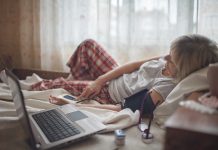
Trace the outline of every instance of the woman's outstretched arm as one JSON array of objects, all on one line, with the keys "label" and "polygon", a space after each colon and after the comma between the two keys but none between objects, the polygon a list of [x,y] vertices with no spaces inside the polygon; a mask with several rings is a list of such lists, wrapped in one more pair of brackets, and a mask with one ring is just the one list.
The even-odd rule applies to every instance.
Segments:
[{"label": "woman's outstretched arm", "polygon": [[88,107],[97,108],[111,110],[116,111],[120,111],[121,110],[121,106],[119,104],[115,105],[111,104],[75,104],[75,106],[80,107]]},{"label": "woman's outstretched arm", "polygon": [[147,61],[154,60],[154,59],[158,59],[161,57],[157,57],[147,60],[143,60],[129,63],[122,66],[116,68],[106,73],[105,74],[100,76],[88,86],[85,89],[82,93],[78,98],[91,98],[99,93],[103,85],[109,81],[110,81],[119,77],[123,75],[124,74],[130,73],[138,69],[139,69],[140,66]]}]

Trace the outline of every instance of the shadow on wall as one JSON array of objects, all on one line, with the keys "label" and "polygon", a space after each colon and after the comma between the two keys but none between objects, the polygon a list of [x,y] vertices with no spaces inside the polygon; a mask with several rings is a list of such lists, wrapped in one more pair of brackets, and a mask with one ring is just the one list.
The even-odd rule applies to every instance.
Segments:
[{"label": "shadow on wall", "polygon": [[9,55],[1,55],[0,58],[0,71],[4,69],[5,68],[12,69],[13,68],[12,65],[12,57]]}]

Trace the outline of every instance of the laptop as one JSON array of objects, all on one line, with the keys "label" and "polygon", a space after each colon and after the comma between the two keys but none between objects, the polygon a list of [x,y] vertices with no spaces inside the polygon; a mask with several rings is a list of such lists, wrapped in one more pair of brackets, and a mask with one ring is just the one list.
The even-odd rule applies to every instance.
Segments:
[{"label": "laptop", "polygon": [[17,114],[19,118],[27,136],[27,140],[31,147],[35,149],[48,149],[56,147],[63,146],[90,136],[105,129],[105,125],[101,123],[98,119],[93,116],[88,116],[90,115],[85,114],[79,110],[71,104],[64,105],[59,107],[30,114],[28,114],[25,105],[24,97],[22,92],[20,86],[19,82],[16,76],[10,71],[6,69],[6,75],[8,79],[8,83],[11,90],[13,99],[15,106]]}]

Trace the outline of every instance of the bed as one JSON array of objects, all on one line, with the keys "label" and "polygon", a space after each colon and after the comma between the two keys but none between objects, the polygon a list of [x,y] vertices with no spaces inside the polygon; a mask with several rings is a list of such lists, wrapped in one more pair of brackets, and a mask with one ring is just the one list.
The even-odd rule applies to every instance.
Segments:
[{"label": "bed", "polygon": [[[152,123],[151,130],[154,136],[154,139],[152,143],[148,144],[143,143],[141,139],[141,133],[136,126],[139,116],[139,111],[133,112],[128,109],[125,109],[119,112],[112,111],[93,108],[80,108],[82,111],[92,113],[98,116],[107,127],[106,131],[103,133],[97,134],[91,137],[72,144],[62,149],[93,150],[101,149],[110,150],[121,149],[130,150],[134,149],[137,150],[141,149],[156,150],[164,149],[165,140],[165,134],[164,123],[170,115],[172,115],[178,107],[180,101],[184,100],[187,95],[192,92],[202,90],[209,89],[207,78],[208,66],[191,74],[180,82],[167,97],[166,101],[157,108],[154,113],[155,117]],[[25,141],[25,136],[24,132],[26,130],[22,128],[17,118],[10,91],[7,85],[3,83],[0,83],[0,149],[18,150],[29,149]],[[57,107],[57,106],[48,102],[49,95],[57,95],[69,93],[63,89],[51,89],[53,90],[37,91],[27,91],[23,90],[26,105],[29,113],[51,108]],[[42,79],[54,79],[58,77],[67,77],[69,73],[26,69],[12,69],[13,73],[19,78],[21,82],[25,82],[28,84],[32,84]],[[126,136],[125,144],[118,148],[115,143],[114,130],[116,129],[124,129]],[[144,117],[143,120],[148,123],[148,118]]]},{"label": "bed", "polygon": [[[74,143],[62,149],[92,150],[103,149],[107,150],[116,149],[122,149],[129,150],[136,149],[159,150],[164,148],[164,142],[165,130],[154,122],[152,124],[151,131],[154,135],[154,139],[152,143],[148,144],[143,143],[141,139],[141,134],[136,125],[138,121],[139,112],[132,112],[129,110],[124,110],[120,112],[116,112],[107,110],[103,110],[95,108],[82,108],[81,107],[82,111],[87,111],[99,116],[107,126],[107,130],[103,133],[97,134],[91,137],[75,143]],[[11,98],[10,91],[5,83],[0,83],[0,149],[5,149],[18,150],[29,149],[29,148],[25,141],[25,137],[24,130],[20,124],[16,115],[13,102]],[[52,108],[57,106],[52,104],[48,102],[48,97],[50,94],[55,95],[64,94],[68,92],[62,89],[52,89],[54,90],[38,91],[27,91],[23,90],[25,98],[25,102],[29,113],[35,112],[40,110]],[[30,79],[31,77],[33,83],[37,81],[38,77],[45,79],[53,79],[61,76],[63,77],[67,77],[69,73],[46,71],[35,70],[25,69],[13,69],[14,74],[22,81],[30,83]],[[120,128],[124,129],[126,136],[125,145],[118,148],[114,142],[115,139],[113,130]],[[144,121],[148,120],[145,116]],[[27,81],[26,77],[30,77],[28,80]]]}]

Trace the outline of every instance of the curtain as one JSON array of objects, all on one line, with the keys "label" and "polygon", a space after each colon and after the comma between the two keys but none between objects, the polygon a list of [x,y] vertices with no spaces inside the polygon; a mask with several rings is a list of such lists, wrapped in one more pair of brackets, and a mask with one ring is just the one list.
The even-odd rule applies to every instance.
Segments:
[{"label": "curtain", "polygon": [[217,23],[218,25],[218,5],[216,0],[40,0],[40,65],[42,69],[64,71],[68,70],[65,64],[80,42],[86,39],[91,38],[98,42],[121,64],[135,60],[144,59],[167,54],[169,51],[170,42],[175,38],[183,34],[196,33],[201,33],[217,40],[218,36]]},{"label": "curtain", "polygon": [[[44,50],[40,48],[41,43],[40,42],[40,1],[38,0],[19,0],[19,20],[18,31],[20,36],[19,39],[19,51],[14,54],[17,55],[21,56],[21,65],[18,64],[12,64],[17,67],[28,68],[36,68],[40,69],[41,67],[41,51],[43,51]],[[14,63],[18,60],[15,60],[19,58],[16,56],[13,61]]]},{"label": "curtain", "polygon": [[197,19],[198,24],[198,28],[197,32],[201,34],[205,35],[211,38],[217,42],[218,42],[218,1],[216,0],[200,0],[198,6],[198,21]]}]

